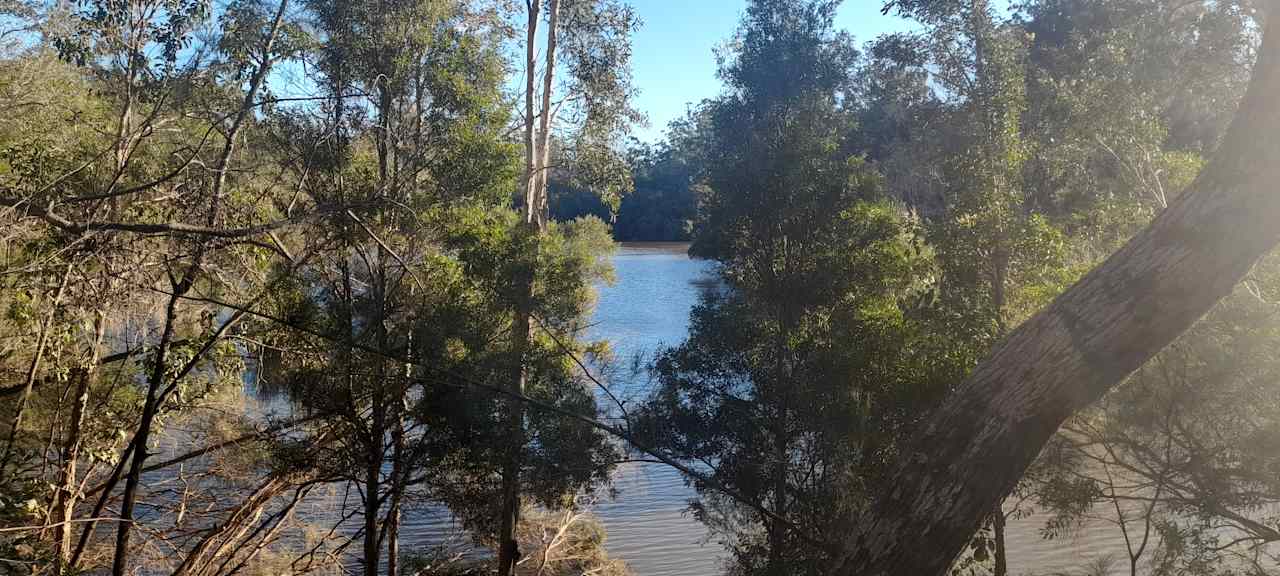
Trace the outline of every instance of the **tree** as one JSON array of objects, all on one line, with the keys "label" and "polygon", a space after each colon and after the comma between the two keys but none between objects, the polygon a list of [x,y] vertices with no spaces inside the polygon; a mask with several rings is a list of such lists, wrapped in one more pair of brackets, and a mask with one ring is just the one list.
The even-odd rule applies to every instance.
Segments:
[{"label": "tree", "polygon": [[[210,237],[239,238],[252,233],[223,226],[236,178],[229,177],[242,132],[251,122],[258,94],[272,65],[289,53],[289,46],[277,45],[286,4],[280,4],[273,19],[261,21],[241,53],[240,81],[235,88],[201,103],[225,108],[209,123],[195,146],[188,148],[191,122],[172,131],[178,136],[156,136],[156,126],[184,119],[182,111],[208,94],[187,81],[204,56],[201,50],[186,58],[189,69],[179,69],[180,54],[191,40],[193,27],[206,15],[203,3],[160,2],[83,3],[74,7],[66,33],[54,39],[62,57],[97,68],[111,106],[118,106],[109,144],[111,167],[74,183],[68,179],[96,164],[101,154],[46,184],[33,195],[4,199],[5,206],[20,207],[36,201],[43,207],[23,208],[23,216],[35,216],[65,236],[56,239],[75,252],[77,245],[102,232],[124,233],[126,242],[115,244],[109,240],[99,255],[127,245],[128,235],[137,232],[168,236],[146,248],[180,248],[187,253],[178,258],[161,258],[169,288],[160,288],[158,275],[130,274],[128,279],[164,291],[159,336],[151,347],[144,380],[145,390],[134,431],[107,484],[125,480],[112,569],[117,575],[127,571],[135,507],[152,436],[165,412],[168,397],[181,393],[198,367],[218,372],[216,363],[222,338],[238,317],[215,327],[209,322],[190,323],[180,302],[203,279],[204,268],[216,265],[217,257],[208,257]],[[93,369],[86,366],[77,389],[77,402],[63,454],[61,513],[65,518],[75,501],[67,488],[75,482],[74,460],[78,457],[82,426]],[[192,186],[200,200],[175,207],[176,219],[201,222],[163,222],[170,214],[157,216],[136,200],[173,185]],[[69,529],[60,530],[58,565],[73,569],[95,524],[89,521],[75,550],[70,552]],[[9,437],[18,432],[43,354],[44,329]],[[88,366],[96,365],[104,338],[95,328]],[[224,130],[218,151],[204,152],[216,127]],[[175,335],[194,325],[190,349]],[[94,507],[101,513],[110,487]],[[201,154],[202,174],[190,169]],[[184,93],[173,86],[177,84],[196,89]],[[85,260],[101,265],[110,263],[92,257]],[[30,194],[23,187],[5,193]],[[145,251],[144,261],[159,254]],[[73,269],[67,265],[63,286]],[[102,324],[101,301],[96,323]]]},{"label": "tree", "polygon": [[550,209],[552,218],[565,221],[590,214],[613,223],[613,238],[620,242],[674,242],[690,240],[694,221],[697,215],[697,200],[694,191],[694,179],[704,161],[698,157],[698,143],[706,126],[698,117],[705,109],[690,111],[690,117],[672,122],[663,142],[653,146],[633,141],[626,154],[628,167],[633,179],[633,188],[614,208],[590,186],[583,186],[580,179],[552,171]]},{"label": "tree", "polygon": [[[618,178],[618,163],[613,162],[613,139],[637,116],[630,107],[630,35],[638,23],[631,9],[612,0],[546,0],[544,59],[539,86],[538,39],[544,12],[543,0],[525,0],[525,10],[523,135],[524,139],[524,163],[522,208],[525,234],[535,237],[528,244],[535,247],[548,222],[553,130],[558,119],[575,127],[563,141],[569,144],[563,154],[572,158],[573,169],[594,176],[604,198],[617,198],[629,185],[629,177]],[[517,397],[524,394],[529,376],[525,358],[529,352],[533,326],[534,285],[540,272],[535,268],[515,268],[511,281],[519,288],[511,300],[515,313],[512,325],[510,394],[507,426],[507,460],[504,471],[498,568],[500,576],[512,574],[518,554],[516,535],[521,507],[519,492],[520,456],[527,441],[524,425],[524,407]],[[524,260],[530,264],[537,263],[537,257]],[[556,89],[563,95],[556,101]]]},{"label": "tree", "polygon": [[[715,261],[726,288],[706,295],[692,314],[690,337],[680,346],[660,354],[653,365],[657,389],[637,418],[643,441],[706,473],[693,481],[700,494],[692,509],[733,554],[732,574],[822,573],[827,560],[822,545],[827,535],[845,532],[854,511],[865,504],[865,484],[895,451],[896,436],[914,415],[911,404],[930,396],[927,383],[913,382],[899,364],[917,365],[911,356],[924,338],[908,311],[932,268],[911,221],[881,196],[881,179],[850,145],[856,140],[853,110],[846,107],[856,55],[849,38],[832,30],[835,1],[765,0],[750,3],[732,51],[721,69],[726,94],[705,104],[705,148],[696,153],[709,160],[697,182],[700,209],[691,253]],[[716,490],[733,490],[744,502],[722,497]]]},{"label": "tree", "polygon": [[[863,519],[857,535],[850,542],[839,572],[853,574],[942,573],[990,507],[1009,491],[1064,419],[1103,395],[1190,326],[1234,286],[1278,239],[1267,221],[1280,211],[1280,203],[1270,189],[1276,167],[1274,131],[1280,124],[1280,112],[1267,97],[1280,87],[1280,22],[1269,18],[1255,74],[1236,118],[1221,147],[1194,184],[1146,229],[1014,332],[935,413]],[[926,539],[937,554],[918,554]]]},{"label": "tree", "polygon": [[1237,3],[1087,2],[1053,0],[1026,4],[1018,19],[1031,38],[1028,54],[1026,136],[1032,145],[1025,173],[1029,197],[1037,208],[1081,241],[1078,250],[1088,250],[1088,264],[1111,252],[1168,205],[1168,199],[1182,190],[1217,146],[1243,90],[1256,37],[1250,31],[1249,9]]},{"label": "tree", "polygon": [[539,273],[533,286],[530,317],[537,328],[530,337],[524,362],[530,376],[521,398],[542,408],[525,412],[521,426],[528,439],[520,448],[518,469],[523,512],[537,507],[549,513],[576,510],[579,495],[593,493],[606,483],[619,454],[605,432],[586,424],[600,417],[592,380],[582,371],[577,359],[604,354],[603,343],[583,343],[583,333],[593,301],[594,284],[609,280],[611,272],[607,258],[610,242],[602,221],[591,219],[549,223],[545,232],[535,237],[524,234],[519,214],[511,210],[468,210],[451,211],[448,247],[456,252],[461,284],[454,293],[440,295],[431,318],[414,338],[422,348],[419,361],[436,368],[424,377],[422,396],[414,405],[413,418],[424,426],[420,442],[433,465],[427,467],[425,484],[431,496],[445,504],[481,545],[503,546],[500,518],[510,452],[508,447],[510,398],[493,392],[506,390],[513,360],[509,353],[511,340],[519,337],[508,329],[516,312],[511,303],[519,287],[509,283],[514,269],[537,269]]},{"label": "tree", "polygon": [[[428,464],[421,426],[411,418],[424,376],[418,365],[428,361],[431,343],[459,335],[434,333],[432,323],[456,311],[440,295],[457,295],[451,260],[440,255],[445,230],[435,219],[455,202],[471,202],[490,209],[506,197],[501,190],[514,185],[514,149],[499,136],[507,118],[498,98],[501,76],[496,41],[463,2],[409,0],[401,2],[312,2],[308,6],[324,44],[318,55],[325,82],[327,119],[281,117],[279,141],[300,149],[299,181],[309,195],[352,208],[334,214],[329,221],[333,245],[278,298],[282,317],[299,319],[310,333],[298,333],[297,326],[277,327],[276,345],[296,352],[279,356],[271,376],[301,408],[331,415],[329,451],[317,466],[359,485],[362,502],[362,560],[366,574],[379,574],[385,557],[387,574],[399,572],[399,522],[408,492]],[[439,329],[467,330],[473,327],[444,324]]]},{"label": "tree", "polygon": [[[947,348],[967,370],[1031,310],[1040,305],[1035,296],[1052,291],[1064,275],[1063,234],[1036,210],[1024,183],[1024,168],[1030,151],[1023,125],[1026,108],[1026,43],[1020,28],[999,22],[987,1],[978,1],[920,9],[913,13],[927,25],[926,39],[942,91],[951,97],[938,120],[947,126],[948,136],[940,166],[942,201],[928,224],[930,242],[936,251],[941,271],[938,282],[939,302],[935,311],[935,325],[950,336]],[[976,557],[990,558],[994,576],[1007,575],[1007,557],[1004,529],[1006,513],[1002,502],[990,514],[990,537],[979,536],[972,548]]]},{"label": "tree", "polygon": [[633,191],[622,199],[614,227],[615,239],[623,242],[658,241],[683,241],[691,239],[692,226],[697,214],[697,206],[693,180],[701,161],[694,157],[696,152],[687,140],[690,136],[681,132],[697,130],[694,119],[674,122],[668,131],[667,140],[655,147],[636,148],[632,151],[631,168],[635,183]]}]

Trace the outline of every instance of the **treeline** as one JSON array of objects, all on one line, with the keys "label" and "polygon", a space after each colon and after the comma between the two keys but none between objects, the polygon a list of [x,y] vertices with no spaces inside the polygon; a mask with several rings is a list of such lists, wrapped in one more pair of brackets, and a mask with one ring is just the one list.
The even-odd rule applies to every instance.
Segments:
[{"label": "treeline", "polygon": [[612,224],[613,239],[620,242],[682,242],[690,240],[697,211],[697,196],[694,190],[697,164],[688,145],[678,140],[679,131],[693,129],[687,122],[679,121],[672,125],[667,140],[655,145],[630,142],[625,155],[632,179],[632,189],[612,205],[592,190],[575,185],[572,181],[553,179],[551,183],[551,214],[557,220],[570,220],[584,216],[594,216]]},{"label": "treeline", "polygon": [[[1129,574],[1264,574],[1274,569],[1277,446],[1276,265],[1270,258],[1175,344],[1117,341],[1133,323],[1151,338],[1176,336],[1220,295],[1196,288],[1232,285],[1275,240],[1258,231],[1277,207],[1260,192],[1274,165],[1276,115],[1256,92],[1232,129],[1255,60],[1268,87],[1277,55],[1260,57],[1261,7],[1248,0],[1030,0],[1006,10],[981,0],[893,0],[886,7],[917,22],[916,31],[858,43],[832,26],[838,0],[751,0],[722,60],[723,94],[697,106],[656,147],[628,147],[632,10],[616,0],[358,0],[111,0],[0,3],[0,290],[1,322],[0,555],[6,570],[31,574],[167,572],[176,576],[358,571],[373,573],[626,574],[626,565],[603,552],[604,533],[585,511],[608,492],[611,469],[631,453],[680,469],[699,492],[690,510],[729,551],[728,574],[1008,574],[1007,520],[1041,513],[1045,537],[1063,538],[1098,516],[1121,528]],[[655,355],[650,397],[620,400],[591,366],[609,359],[608,344],[584,337],[596,285],[610,278],[611,233],[617,240],[692,239],[691,254],[713,261],[724,284],[694,308],[688,340]],[[428,506],[444,506],[489,555],[470,561],[403,547],[405,516]],[[1100,321],[1086,305],[1116,294],[1135,295],[1117,313]],[[996,370],[1006,394],[974,394],[968,382]],[[1083,277],[1086,293],[1065,309],[1052,302]],[[1207,280],[1157,274],[1200,262]],[[1031,353],[996,353],[1005,342],[1048,342]],[[1082,383],[1044,381],[1084,365]],[[1076,414],[1126,375],[1127,383]],[[1084,275],[1113,253],[1110,267]]]}]

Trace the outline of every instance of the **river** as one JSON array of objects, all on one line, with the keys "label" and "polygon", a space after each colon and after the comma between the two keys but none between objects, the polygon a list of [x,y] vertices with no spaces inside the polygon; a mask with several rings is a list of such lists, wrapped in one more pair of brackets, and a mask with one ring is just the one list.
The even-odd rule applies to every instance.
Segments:
[{"label": "river", "polygon": [[[624,398],[638,398],[645,392],[646,378],[630,371],[631,358],[648,356],[657,348],[679,344],[687,333],[689,313],[698,299],[699,290],[713,280],[708,263],[687,258],[687,244],[629,244],[621,246],[614,257],[616,281],[612,286],[602,286],[589,337],[609,340],[618,368],[611,371],[610,387]],[[614,476],[619,498],[598,505],[595,510],[608,530],[608,548],[611,556],[625,560],[639,576],[717,574],[722,550],[716,542],[704,544],[706,532],[702,525],[683,513],[694,492],[672,468],[651,464],[623,464]]]},{"label": "river", "polygon": [[[599,287],[599,299],[588,336],[596,340],[609,340],[616,365],[605,371],[611,390],[620,398],[639,401],[649,386],[643,371],[633,371],[630,361],[638,355],[644,357],[663,346],[677,345],[686,337],[689,313],[703,290],[717,286],[709,263],[692,260],[686,255],[687,244],[640,244],[621,246],[614,258],[616,283]],[[705,528],[684,513],[694,492],[676,471],[664,466],[651,464],[622,464],[614,475],[617,497],[597,503],[591,511],[602,520],[607,530],[607,547],[612,557],[625,560],[637,576],[711,576],[721,573],[720,565],[726,554],[717,542],[708,542]],[[1111,556],[1117,561],[1111,573],[1128,568],[1123,539],[1117,528],[1103,520],[1091,522],[1073,538],[1048,541],[1039,536],[1045,518],[1036,515],[1012,520],[1007,527],[1010,575],[1086,574],[1080,570],[1095,558]],[[404,550],[422,551],[439,547],[466,555],[475,554],[468,537],[440,506],[416,506],[406,513],[402,530]],[[352,495],[335,486],[328,488],[328,498],[319,498],[307,506],[303,516],[313,520],[331,522],[341,518]]]},{"label": "river", "polygon": [[[636,354],[647,355],[660,346],[679,344],[688,328],[688,314],[703,289],[714,283],[709,264],[688,258],[685,244],[631,244],[621,246],[614,258],[616,283],[601,288],[590,337],[609,340],[620,368],[612,371],[610,386],[627,398],[642,395],[646,380],[625,367]],[[669,468],[648,464],[623,465],[616,474],[617,499],[598,504],[595,511],[608,529],[608,548],[612,556],[625,560],[638,576],[715,575],[725,552],[716,542],[705,543],[706,530],[683,512],[694,491],[685,485],[679,474]],[[1011,521],[1007,530],[1010,575],[1077,573],[1095,558],[1111,556],[1117,561],[1112,573],[1128,568],[1122,537],[1117,528],[1102,520],[1091,522],[1073,538],[1048,541],[1039,536],[1045,518],[1036,515]]]}]

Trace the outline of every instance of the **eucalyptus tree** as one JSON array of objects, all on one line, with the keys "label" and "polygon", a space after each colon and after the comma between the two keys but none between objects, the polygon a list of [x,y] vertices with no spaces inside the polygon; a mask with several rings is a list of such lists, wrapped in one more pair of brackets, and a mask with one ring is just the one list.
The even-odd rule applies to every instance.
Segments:
[{"label": "eucalyptus tree", "polygon": [[[871,88],[869,104],[883,107],[885,96],[910,98],[904,104],[918,109],[928,107],[932,124],[941,127],[937,144],[926,149],[925,162],[936,179],[933,193],[924,197],[928,236],[941,270],[935,289],[939,299],[930,311],[934,329],[948,338],[948,354],[962,371],[970,368],[1026,314],[1042,303],[1035,300],[1064,282],[1063,234],[1030,204],[1023,178],[1025,164],[1032,147],[1025,137],[1027,46],[1021,28],[1001,18],[986,0],[959,2],[896,2],[901,12],[924,25],[921,33],[882,40],[875,50],[887,61]],[[972,548],[977,559],[990,558],[996,576],[1007,574],[1004,535],[1005,510],[997,506],[991,513],[990,533],[979,534]],[[888,158],[894,157],[892,146],[911,146],[900,136],[889,142]],[[925,88],[931,81],[937,89]]]},{"label": "eucalyptus tree", "polygon": [[[550,164],[553,142],[563,142],[562,156],[568,159],[567,169],[613,204],[630,186],[630,178],[617,153],[617,139],[639,115],[629,106],[633,90],[630,83],[630,36],[639,23],[630,7],[614,0],[525,0],[522,125],[524,141],[524,168],[522,187],[523,234],[535,237],[529,244],[534,247],[548,225]],[[535,268],[516,268],[511,279],[518,288],[511,303],[515,312],[512,324],[510,394],[507,422],[507,460],[503,472],[502,510],[500,519],[498,566],[500,576],[506,576],[513,571],[518,553],[515,536],[519,521],[521,455],[527,440],[524,421],[525,411],[518,398],[530,383],[526,359],[535,328],[532,319],[535,284],[540,271]],[[538,257],[525,258],[526,263],[536,264]],[[539,27],[545,23],[546,30],[540,36]],[[559,138],[552,138],[556,130],[563,132]],[[539,52],[543,60],[539,68]]]},{"label": "eucalyptus tree", "polygon": [[[1167,58],[1220,64],[1201,71],[1225,79],[1215,93],[1229,110],[1231,83],[1248,57],[1247,10],[1230,3],[1189,3],[1031,2],[1019,7],[1023,14],[1007,20],[985,2],[903,1],[888,4],[924,25],[921,33],[887,37],[876,43],[860,94],[874,159],[890,176],[890,189],[924,214],[942,272],[931,320],[952,342],[947,347],[965,373],[1003,337],[1094,262],[1136,231],[1191,179],[1199,168],[1198,152],[1167,138],[1166,124],[1187,109],[1169,103],[1199,100],[1204,91]],[[1004,553],[999,531],[1000,514],[993,511],[990,535],[980,534],[972,549],[995,561],[995,572],[1001,573]],[[1200,127],[1214,124],[1201,114]]]},{"label": "eucalyptus tree", "polygon": [[1088,519],[1116,524],[1127,546],[1130,573],[1193,574],[1265,573],[1276,556],[1275,542],[1280,541],[1271,509],[1280,496],[1270,471],[1276,464],[1275,441],[1280,416],[1273,392],[1278,373],[1274,347],[1277,336],[1276,309],[1276,254],[1271,254],[1208,315],[1090,409],[1068,420],[1036,466],[1036,497],[1051,515],[1044,529],[1053,537],[1069,537]]},{"label": "eucalyptus tree", "polygon": [[[913,455],[900,463],[851,540],[839,574],[942,573],[991,507],[1008,493],[1064,419],[1100,397],[1179,335],[1225,295],[1278,240],[1267,221],[1278,209],[1269,184],[1275,179],[1272,134],[1280,115],[1269,96],[1280,82],[1277,21],[1269,19],[1250,87],[1222,144],[1196,181],[1142,232],[1011,334],[940,407],[914,441]],[[918,554],[925,537],[938,554]]]}]

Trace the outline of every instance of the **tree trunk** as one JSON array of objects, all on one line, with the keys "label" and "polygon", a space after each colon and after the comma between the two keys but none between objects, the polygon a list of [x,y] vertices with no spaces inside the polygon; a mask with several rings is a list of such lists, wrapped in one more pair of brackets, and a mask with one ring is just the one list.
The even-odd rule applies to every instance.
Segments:
[{"label": "tree trunk", "polygon": [[[791,368],[791,349],[788,343],[794,332],[795,321],[784,295],[776,310],[779,327],[775,343],[775,377],[771,387],[776,411],[771,426],[774,439],[774,457],[772,474],[773,510],[774,519],[765,519],[769,547],[766,569],[768,576],[787,576],[788,570],[785,559],[786,536],[791,527],[784,521],[788,512],[788,482],[787,475],[790,463],[789,453],[790,441],[788,421],[789,416],[790,396],[787,385],[792,379],[794,372]],[[782,278],[790,278],[787,265],[789,259],[786,253],[787,239],[783,236]],[[773,282],[775,288],[785,286],[788,282]],[[776,294],[778,290],[770,290]]]},{"label": "tree trunk", "polygon": [[128,572],[129,544],[133,521],[133,514],[143,466],[148,455],[147,448],[155,417],[159,408],[159,394],[166,372],[166,358],[176,322],[176,302],[190,289],[195,271],[191,269],[174,288],[166,308],[163,331],[157,347],[151,374],[149,378],[145,400],[138,427],[133,440],[134,448],[129,470],[126,475],[112,568],[112,576],[122,576]]},{"label": "tree trunk", "polygon": [[[788,458],[785,415],[785,407],[779,425],[775,431],[776,442],[775,459],[773,475],[774,508],[773,512],[779,519],[787,517],[787,478]],[[780,520],[766,520],[768,529],[769,553],[766,573],[770,576],[785,576],[788,572],[784,557],[786,532],[791,528]]]},{"label": "tree trunk", "polygon": [[555,114],[553,107],[554,73],[557,60],[558,30],[560,0],[550,0],[548,7],[548,28],[546,44],[546,61],[543,79],[541,113],[539,117],[540,123],[539,131],[537,189],[538,203],[533,206],[539,231],[545,227],[548,219],[549,197],[548,187],[551,133]]},{"label": "tree trunk", "polygon": [[[93,519],[101,518],[113,491],[121,478],[135,448],[136,436],[125,448],[119,460],[106,481],[102,484],[100,496],[89,515]],[[68,568],[73,571],[77,568],[97,525],[97,521],[91,520],[86,522],[68,563]]]},{"label": "tree trunk", "polygon": [[[551,122],[551,100],[554,81],[558,30],[559,0],[551,0],[548,12],[548,26],[541,110],[536,109],[536,41],[540,2],[533,0],[528,5],[526,49],[525,141],[526,169],[525,177],[524,226],[529,234],[540,235],[546,224],[547,194],[546,174]],[[516,538],[520,511],[519,474],[524,443],[524,407],[517,399],[525,394],[527,375],[525,357],[531,338],[534,270],[527,270],[514,280],[519,291],[515,305],[511,344],[512,378],[511,391],[514,395],[509,401],[508,420],[509,446],[502,472],[502,504],[499,535],[498,566],[499,576],[513,575],[520,555]]]},{"label": "tree trunk", "polygon": [[[520,555],[516,538],[520,509],[519,486],[519,475],[524,441],[523,407],[516,396],[509,400],[508,428],[509,444],[502,472],[502,504],[499,540],[498,576],[508,576],[513,574]],[[512,392],[523,397],[526,383],[526,373],[524,365],[524,356],[527,348],[531,324],[526,300],[518,305],[513,328],[512,362],[513,378]],[[526,282],[526,286],[531,286],[531,282]]]},{"label": "tree trunk", "polygon": [[[399,532],[402,514],[401,504],[404,490],[404,479],[393,472],[396,484],[392,488],[392,494],[387,515],[387,567],[386,576],[398,576],[399,568]],[[398,427],[396,434],[402,438],[403,434],[402,427]],[[398,467],[401,456],[392,456]],[[397,440],[398,444],[402,445],[402,440]],[[402,450],[396,449],[398,455]]]},{"label": "tree trunk", "polygon": [[1145,230],[1009,336],[930,418],[863,518],[840,560],[838,573],[863,576],[942,575],[995,504],[1009,493],[1062,422],[1109,391],[1198,320],[1248,273],[1254,263],[1280,241],[1280,196],[1274,189],[1280,181],[1280,46],[1280,18],[1269,17],[1254,76],[1237,117],[1222,146],[1196,182]]},{"label": "tree trunk", "polygon": [[993,531],[994,549],[993,559],[994,563],[993,572],[994,576],[1007,576],[1008,572],[1007,565],[1007,552],[1005,535],[1006,529],[1006,520],[1001,502],[997,504],[991,514]]},{"label": "tree trunk", "polygon": [[525,165],[524,182],[525,186],[524,207],[525,222],[531,221],[536,202],[538,165],[537,143],[535,131],[537,125],[536,88],[537,58],[536,39],[540,8],[540,1],[529,0],[526,36],[525,87],[524,136],[525,140]]},{"label": "tree trunk", "polygon": [[[993,262],[992,302],[997,330],[997,337],[1003,339],[1008,333],[1005,311],[1006,299],[1006,289],[1009,263],[1007,243],[1002,237],[998,242],[998,246]],[[1003,496],[993,508],[991,514],[992,535],[994,547],[992,556],[993,564],[993,576],[1007,576],[1006,518],[1003,508]]]},{"label": "tree trunk", "polygon": [[[160,393],[165,376],[165,357],[173,337],[177,303],[193,286],[205,252],[206,245],[202,244],[181,280],[176,283],[167,305],[162,335],[156,350],[155,364],[148,382],[147,394],[138,428],[133,441],[135,448],[126,481],[121,508],[121,519],[118,530],[112,572],[113,576],[122,576],[127,572],[128,550],[136,495],[147,453],[147,445],[153,422],[161,402]],[[211,203],[208,224],[212,227],[216,222],[231,160],[239,132],[255,106],[255,99],[272,65],[272,51],[288,5],[288,0],[281,0],[264,43],[261,63],[250,80],[249,87],[242,100],[235,119],[227,132],[225,142],[215,167],[216,172],[211,191]]]},{"label": "tree trunk", "polygon": [[54,509],[54,519],[60,523],[55,532],[55,538],[58,544],[58,551],[55,561],[55,574],[62,574],[70,571],[70,562],[72,555],[72,541],[74,532],[72,525],[76,503],[79,497],[77,465],[82,442],[82,430],[90,392],[98,364],[105,327],[103,315],[100,311],[95,318],[94,341],[89,359],[79,374],[67,437],[64,442],[62,453],[62,468],[59,481],[59,492]]},{"label": "tree trunk", "polygon": [[[364,496],[364,532],[363,548],[365,576],[377,576],[380,562],[380,553],[379,524],[381,505],[380,497],[381,487],[380,476],[384,455],[381,449],[385,435],[381,414],[380,398],[375,398],[372,409],[373,419],[367,440],[368,446],[366,461]],[[375,392],[375,396],[381,395]]]},{"label": "tree trunk", "polygon": [[[239,504],[228,512],[227,518],[215,526],[210,527],[205,535],[196,543],[172,572],[170,576],[183,576],[203,574],[211,562],[223,555],[228,544],[237,540],[235,534],[253,524],[271,500],[287,487],[283,475],[273,474],[267,478]],[[220,552],[209,555],[216,547]]]}]

